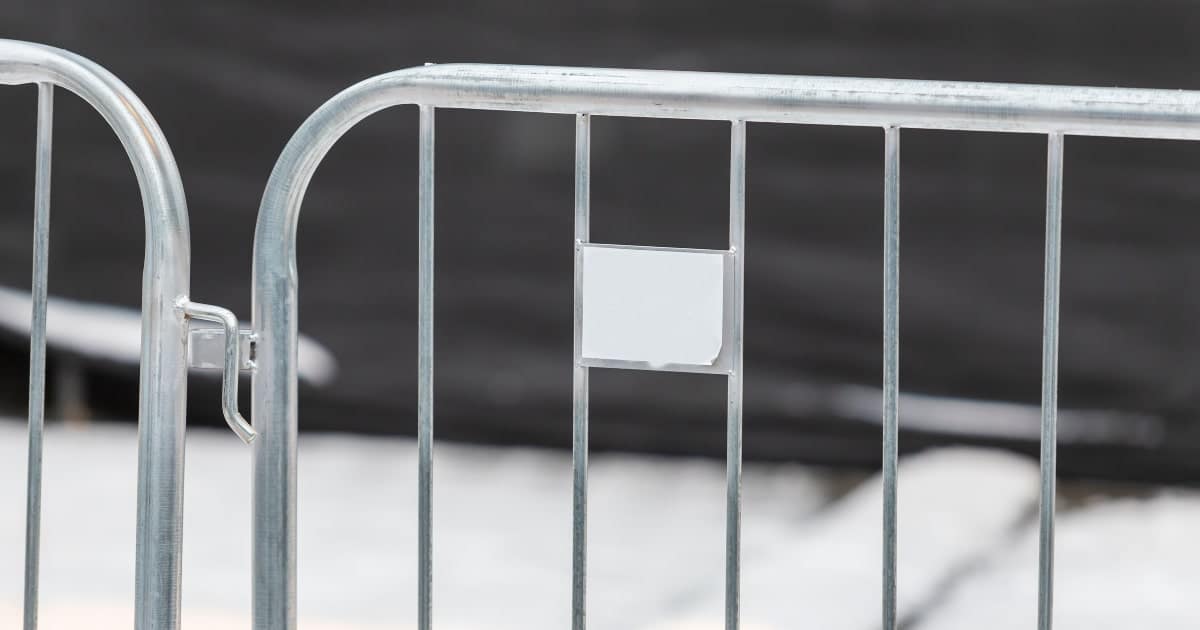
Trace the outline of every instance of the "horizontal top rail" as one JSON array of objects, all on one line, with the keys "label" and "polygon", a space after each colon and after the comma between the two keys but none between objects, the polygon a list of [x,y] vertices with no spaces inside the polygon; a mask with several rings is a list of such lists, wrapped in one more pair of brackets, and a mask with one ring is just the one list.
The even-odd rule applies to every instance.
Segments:
[{"label": "horizontal top rail", "polygon": [[726,120],[866,126],[889,126],[954,130],[1050,133],[1123,137],[1200,139],[1200,91],[1056,86],[1017,84],[859,78],[474,64],[446,64],[410,68],[371,78],[350,89],[374,92],[379,98],[439,107],[552,113]]},{"label": "horizontal top rail", "polygon": [[[1200,140],[1200,91],[886,79],[480,64],[429,64],[371,77],[347,88],[314,112],[292,137],[273,170],[260,208],[254,258],[264,274],[269,260],[291,260],[299,207],[313,172],[330,147],[357,122],[382,109],[407,104],[447,108],[527,112],[855,126],[897,127],[948,130],[1039,133],[1137,138]],[[275,269],[277,277],[287,278],[291,271]]]}]

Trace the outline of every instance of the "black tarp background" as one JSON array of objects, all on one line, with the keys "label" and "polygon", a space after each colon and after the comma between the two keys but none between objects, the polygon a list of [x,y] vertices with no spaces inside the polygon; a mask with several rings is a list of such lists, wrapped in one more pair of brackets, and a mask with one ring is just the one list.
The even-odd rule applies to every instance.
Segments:
[{"label": "black tarp background", "polygon": [[[882,0],[712,3],[619,0],[588,7],[560,2],[375,3],[109,0],[10,0],[0,7],[0,36],[50,43],[93,58],[127,82],[155,113],[179,161],[190,204],[195,298],[249,313],[250,248],[257,204],[278,151],[308,114],[337,91],[369,75],[428,62],[468,61],[1198,89],[1200,5],[1189,2],[890,2]],[[569,117],[441,111],[437,131],[437,435],[441,438],[568,447],[570,438],[572,121]],[[880,380],[882,132],[868,129],[752,125],[749,132],[745,456],[873,465],[878,459],[878,427],[821,411],[820,392],[837,384],[876,385]],[[1187,143],[1068,138],[1066,156],[1060,402],[1066,408],[1128,411],[1161,417],[1169,429],[1150,444],[1063,445],[1063,472],[1183,480],[1197,477],[1193,417],[1198,405],[1197,252],[1200,146]],[[1039,397],[1045,140],[1038,136],[905,131],[902,176],[902,386],[907,392],[1035,403]],[[334,350],[342,371],[333,387],[303,394],[302,428],[410,433],[415,431],[416,117],[414,108],[396,108],[366,120],[331,151],[309,189],[300,226],[301,329]],[[725,246],[728,128],[717,123],[599,119],[593,129],[593,240],[695,247]],[[103,122],[75,98],[57,99],[50,288],[54,295],[136,306],[143,246],[140,202],[128,162]],[[593,371],[592,447],[722,455],[724,382],[718,377]],[[35,89],[0,90],[0,283],[28,286]],[[130,417],[136,401],[132,372],[102,368],[91,388],[99,403]],[[191,393],[191,423],[220,423],[212,382]],[[915,449],[947,438],[941,434],[905,432],[902,445]],[[21,342],[5,368],[19,378]],[[4,387],[23,402],[23,384],[9,378]]]}]

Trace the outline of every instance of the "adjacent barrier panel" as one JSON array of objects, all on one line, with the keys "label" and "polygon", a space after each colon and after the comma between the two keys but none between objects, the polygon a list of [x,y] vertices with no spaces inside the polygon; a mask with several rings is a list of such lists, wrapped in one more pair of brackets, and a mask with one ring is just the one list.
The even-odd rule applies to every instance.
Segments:
[{"label": "adjacent barrier panel", "polygon": [[[787,76],[458,64],[412,68],[371,78],[345,90],[317,110],[294,135],[273,170],[261,205],[255,241],[253,319],[259,359],[253,385],[253,418],[260,437],[254,447],[254,629],[290,630],[295,627],[297,364],[296,227],[306,187],[328,149],[349,129],[372,112],[403,104],[417,105],[420,111],[418,242],[419,278],[418,375],[418,628],[432,628],[432,555],[434,112],[438,107],[562,114],[576,116],[574,342],[572,628],[586,627],[588,370],[598,367],[724,373],[728,379],[728,446],[725,625],[731,630],[739,626],[741,436],[742,432],[742,309],[746,203],[744,191],[747,123],[811,124],[877,127],[883,131],[884,165],[883,420],[882,627],[897,629],[897,471],[899,363],[900,138],[903,128],[1034,133],[1048,138],[1042,414],[1039,629],[1052,626],[1055,441],[1063,144],[1068,135],[1200,140],[1200,92]],[[589,242],[590,119],[594,115],[719,120],[730,122],[730,243],[727,250],[687,250],[596,244]]]},{"label": "adjacent barrier panel", "polygon": [[135,597],[135,627],[141,630],[178,629],[181,537],[186,359],[186,316],[178,307],[188,294],[190,255],[186,203],[176,164],[161,130],[138,97],[110,73],[90,61],[66,51],[26,42],[0,40],[0,85],[36,84],[38,97],[32,320],[29,396],[29,441],[24,610],[24,629],[37,628],[45,374],[47,284],[52,122],[55,88],[61,88],[84,99],[108,122],[125,148],[138,181],[144,204],[146,243],[142,293],[142,338],[139,413],[139,449]]}]

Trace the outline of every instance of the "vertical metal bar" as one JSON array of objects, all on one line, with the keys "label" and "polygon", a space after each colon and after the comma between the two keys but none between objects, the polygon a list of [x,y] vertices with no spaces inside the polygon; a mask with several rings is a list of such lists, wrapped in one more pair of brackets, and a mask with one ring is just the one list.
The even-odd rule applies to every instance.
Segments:
[{"label": "vertical metal bar", "polygon": [[882,415],[883,435],[882,471],[883,481],[883,547],[882,570],[883,577],[882,618],[883,630],[895,630],[897,623],[897,510],[898,409],[899,371],[899,193],[900,127],[890,126],[885,129],[884,210],[884,228],[883,405]]},{"label": "vertical metal bar", "polygon": [[[254,249],[253,326],[258,336],[256,369],[252,373],[252,425],[258,436],[251,444],[253,454],[252,581],[253,630],[295,630],[297,626],[297,596],[298,376],[297,280],[294,251],[287,250],[295,239],[274,234],[270,239],[262,238],[261,214]],[[153,625],[144,630],[158,630]]]},{"label": "vertical metal bar", "polygon": [[33,249],[32,300],[28,411],[28,454],[24,594],[24,630],[35,630],[37,626],[39,580],[43,437],[45,406],[48,251],[53,117],[53,84],[38,83],[36,168],[34,203],[35,212]]},{"label": "vertical metal bar", "polygon": [[734,297],[732,331],[732,369],[727,381],[727,502],[725,624],[726,630],[736,630],[739,626],[740,604],[742,428],[743,404],[743,297],[745,229],[745,196],[746,126],[743,120],[734,120],[731,129],[729,202],[730,212],[730,248],[734,257]]},{"label": "vertical metal bar", "polygon": [[418,380],[418,440],[419,460],[418,483],[418,630],[430,630],[432,626],[432,545],[431,497],[432,493],[433,390],[434,224],[434,107],[420,105],[419,176],[419,222],[418,233],[419,281]]},{"label": "vertical metal bar", "polygon": [[1040,529],[1039,542],[1039,577],[1038,630],[1048,630],[1052,627],[1054,535],[1056,477],[1056,435],[1058,347],[1061,254],[1063,136],[1060,132],[1048,135],[1046,214],[1043,355],[1042,360]]},{"label": "vertical metal bar", "polygon": [[588,449],[589,426],[588,420],[589,369],[582,365],[582,245],[590,239],[590,115],[578,114],[576,121],[574,255],[573,354],[574,358],[573,381],[573,422],[572,426],[573,502],[572,559],[572,630],[584,630],[586,626],[587,501]]}]

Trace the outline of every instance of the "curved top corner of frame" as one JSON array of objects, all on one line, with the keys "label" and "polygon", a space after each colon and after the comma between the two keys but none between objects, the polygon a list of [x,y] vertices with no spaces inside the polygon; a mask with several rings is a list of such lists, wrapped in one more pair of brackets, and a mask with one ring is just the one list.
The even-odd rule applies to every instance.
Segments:
[{"label": "curved top corner of frame", "polygon": [[147,213],[147,227],[152,230],[159,226],[173,233],[187,232],[187,214],[181,179],[172,152],[157,122],[134,92],[118,78],[102,66],[73,52],[38,43],[0,38],[0,85],[51,84],[72,92],[90,104],[106,121],[117,135],[134,167]]}]

